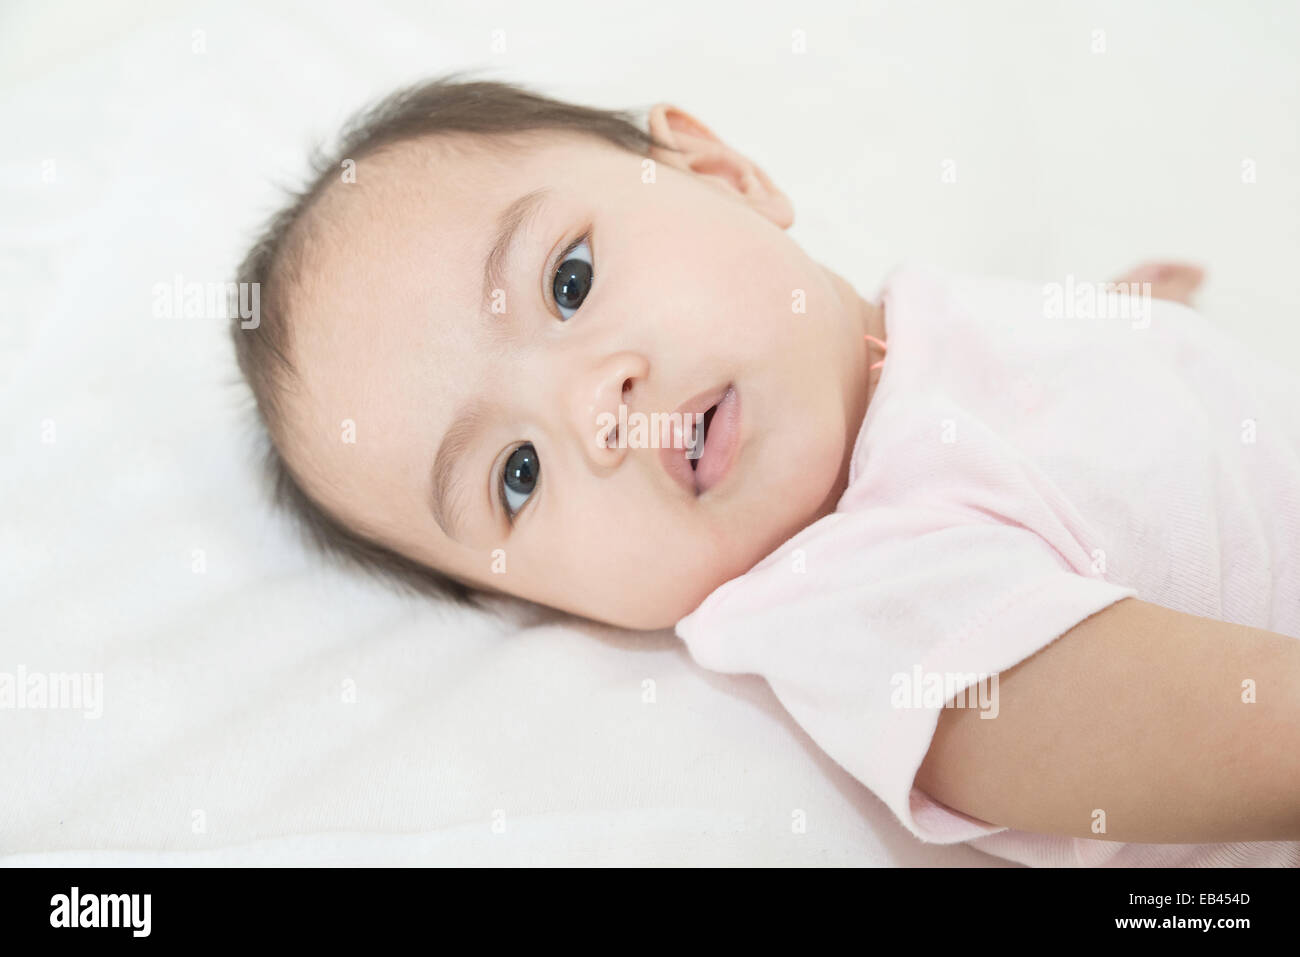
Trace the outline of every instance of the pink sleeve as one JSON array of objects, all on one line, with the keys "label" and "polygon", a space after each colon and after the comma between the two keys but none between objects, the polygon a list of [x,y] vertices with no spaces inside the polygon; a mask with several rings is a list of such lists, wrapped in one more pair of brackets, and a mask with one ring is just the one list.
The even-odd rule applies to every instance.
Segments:
[{"label": "pink sleeve", "polygon": [[885,802],[907,829],[923,841],[953,844],[1006,829],[948,809],[912,785],[936,729],[943,704],[955,692],[983,688],[985,699],[972,695],[970,704],[996,716],[996,677],[1096,612],[1135,593],[1131,588],[1074,572],[1042,538],[1023,527],[977,522],[935,528],[933,512],[922,517],[886,509],[831,515],[800,533],[745,575],[723,585],[676,627],[698,664],[715,671],[764,675],[783,705],[821,748]]}]

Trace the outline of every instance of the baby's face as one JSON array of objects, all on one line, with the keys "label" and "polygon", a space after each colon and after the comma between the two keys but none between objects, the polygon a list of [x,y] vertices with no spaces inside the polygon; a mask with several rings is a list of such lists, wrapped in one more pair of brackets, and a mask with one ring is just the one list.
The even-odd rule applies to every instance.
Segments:
[{"label": "baby's face", "polygon": [[[644,159],[587,137],[550,135],[514,148],[421,140],[358,163],[355,183],[336,183],[324,197],[293,312],[292,358],[302,385],[286,396],[289,438],[283,451],[310,494],[351,527],[463,581],[620,626],[645,629],[672,626],[722,583],[741,574],[802,527],[832,510],[846,483],[848,457],[866,406],[864,304],[848,284],[811,260],[761,205],[720,177],[678,166],[662,155],[650,183]],[[637,417],[703,410],[726,394],[726,400],[710,419],[700,458],[684,446],[666,456],[647,427],[635,435]],[[485,265],[507,209],[530,197],[495,277],[485,281]],[[610,430],[622,406],[628,431]]]}]

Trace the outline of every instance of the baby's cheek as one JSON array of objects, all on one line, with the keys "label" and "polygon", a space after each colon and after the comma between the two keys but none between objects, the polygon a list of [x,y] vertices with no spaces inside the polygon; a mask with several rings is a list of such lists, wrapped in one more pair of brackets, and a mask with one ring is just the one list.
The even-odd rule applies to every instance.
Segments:
[{"label": "baby's cheek", "polygon": [[691,611],[725,578],[718,578],[724,550],[707,522],[670,510],[654,514],[647,508],[618,531],[624,542],[618,553],[618,568],[611,566],[601,572],[611,579],[612,587],[633,591],[623,601],[627,607],[670,619],[669,625]]}]

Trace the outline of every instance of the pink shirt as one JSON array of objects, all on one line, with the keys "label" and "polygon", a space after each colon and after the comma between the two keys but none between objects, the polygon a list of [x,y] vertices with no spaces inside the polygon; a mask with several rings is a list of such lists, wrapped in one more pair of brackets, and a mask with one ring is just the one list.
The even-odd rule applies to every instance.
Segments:
[{"label": "pink shirt", "polygon": [[1074,287],[958,277],[910,266],[896,271],[882,288],[889,354],[853,450],[849,485],[835,512],[801,531],[745,574],[722,585],[675,627],[697,663],[713,671],[762,674],[791,714],[824,750],[878,796],[918,839],[943,844],[967,841],[989,853],[1035,866],[1300,865],[1300,842],[1192,845],[1133,844],[1027,833],[978,821],[936,802],[912,784],[950,693],[1012,667],[1092,614],[1127,596],[1197,615],[1250,625],[1300,638],[1300,387],[1189,308],[1163,301],[1123,302],[1122,317],[1107,318]]}]

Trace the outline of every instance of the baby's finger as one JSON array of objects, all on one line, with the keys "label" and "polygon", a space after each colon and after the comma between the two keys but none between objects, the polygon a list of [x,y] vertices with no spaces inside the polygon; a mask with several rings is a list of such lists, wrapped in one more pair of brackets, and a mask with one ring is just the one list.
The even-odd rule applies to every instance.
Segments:
[{"label": "baby's finger", "polygon": [[1143,263],[1127,272],[1115,282],[1138,283],[1150,283],[1152,297],[1190,304],[1192,297],[1204,280],[1205,271],[1202,267],[1189,263],[1152,261]]}]

